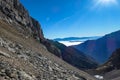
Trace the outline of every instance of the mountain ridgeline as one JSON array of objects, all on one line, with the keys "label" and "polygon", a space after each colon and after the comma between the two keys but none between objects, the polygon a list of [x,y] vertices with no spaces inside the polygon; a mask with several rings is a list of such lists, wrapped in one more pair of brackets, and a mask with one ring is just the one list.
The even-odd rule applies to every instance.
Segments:
[{"label": "mountain ridgeline", "polygon": [[52,39],[55,41],[79,41],[83,42],[87,40],[95,40],[101,37],[99,36],[93,36],[89,37],[72,37],[60,38]]},{"label": "mountain ridgeline", "polygon": [[112,55],[113,51],[114,51],[119,48],[120,48],[120,31],[115,31],[117,32],[114,32],[110,34],[108,34],[96,40],[89,40],[79,45],[74,46],[75,48],[85,53],[86,54],[90,55],[91,56],[99,62],[102,63],[106,62],[111,55]]}]

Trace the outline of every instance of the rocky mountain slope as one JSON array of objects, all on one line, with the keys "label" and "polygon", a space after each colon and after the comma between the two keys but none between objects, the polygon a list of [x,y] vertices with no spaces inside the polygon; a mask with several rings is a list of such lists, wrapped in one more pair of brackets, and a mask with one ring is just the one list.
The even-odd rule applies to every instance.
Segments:
[{"label": "rocky mountain slope", "polygon": [[112,55],[106,63],[105,61],[105,63],[94,70],[90,70],[87,72],[89,72],[93,74],[98,74],[104,76],[104,79],[107,80],[120,80],[120,62],[119,64],[120,60],[120,49],[116,49],[118,50],[114,51]]},{"label": "rocky mountain slope", "polygon": [[[89,56],[86,55],[73,47],[67,47],[64,45],[58,42],[50,40],[47,41],[50,43],[52,43],[50,44],[57,48],[58,49],[52,50],[53,48],[51,49],[50,45],[47,46],[49,47],[47,47],[50,52],[50,49],[52,53],[53,53],[65,61],[74,66],[80,69],[92,69],[97,67],[98,65],[98,63],[93,59]],[[52,52],[53,50],[55,52]]]},{"label": "rocky mountain slope", "polygon": [[108,59],[111,55],[113,52],[114,51],[118,48],[120,48],[120,31],[115,31],[117,32],[114,32],[110,34],[108,34],[104,36],[103,37],[96,40],[92,40],[86,41],[86,42],[76,46],[74,46],[75,48],[85,53],[86,54],[90,55],[91,56],[95,59],[101,63],[103,63],[108,60]]},{"label": "rocky mountain slope", "polygon": [[95,78],[84,72],[73,67],[62,60],[55,56],[47,50],[47,48],[42,44],[45,42],[47,42],[43,35],[42,30],[39,23],[34,19],[30,17],[28,12],[27,11],[21,4],[19,1],[20,0],[0,0],[0,80],[95,80]]},{"label": "rocky mountain slope", "polygon": [[116,69],[117,70],[119,70],[120,68],[120,62],[119,64],[120,60],[120,49],[118,49],[115,51],[114,52],[107,62],[102,65],[101,66],[97,68],[97,70],[103,72],[104,73],[109,72]]}]

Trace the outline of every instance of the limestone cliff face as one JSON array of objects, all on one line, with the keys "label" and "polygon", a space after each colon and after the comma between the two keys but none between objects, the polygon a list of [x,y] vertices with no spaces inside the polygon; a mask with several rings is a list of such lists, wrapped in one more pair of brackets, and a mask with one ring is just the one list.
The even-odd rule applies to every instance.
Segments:
[{"label": "limestone cliff face", "polygon": [[16,28],[17,29],[21,32],[28,37],[31,36],[32,36],[37,39],[39,40],[43,40],[44,38],[42,30],[40,24],[35,19],[31,18],[31,17],[28,12],[22,5],[19,1],[20,0],[0,0],[0,19],[3,20],[7,21],[9,24],[17,25]]}]

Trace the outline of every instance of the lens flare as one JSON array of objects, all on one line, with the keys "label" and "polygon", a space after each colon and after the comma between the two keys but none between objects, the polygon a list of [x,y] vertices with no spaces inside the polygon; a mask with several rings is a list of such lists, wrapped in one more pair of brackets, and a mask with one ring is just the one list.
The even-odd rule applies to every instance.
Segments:
[{"label": "lens flare", "polygon": [[116,0],[94,0],[95,2],[95,6],[104,6],[117,5],[118,3],[118,1]]},{"label": "lens flare", "polygon": [[98,3],[101,4],[116,4],[118,2],[115,0],[98,0]]}]

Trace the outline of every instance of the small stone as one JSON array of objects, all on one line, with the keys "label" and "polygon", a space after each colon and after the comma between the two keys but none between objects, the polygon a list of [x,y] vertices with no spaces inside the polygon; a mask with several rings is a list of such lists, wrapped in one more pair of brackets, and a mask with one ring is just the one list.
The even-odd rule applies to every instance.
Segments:
[{"label": "small stone", "polygon": [[5,69],[2,69],[1,72],[4,73],[5,73]]},{"label": "small stone", "polygon": [[53,69],[49,66],[48,65],[49,71],[53,71]]},{"label": "small stone", "polygon": [[2,55],[6,57],[10,57],[10,55],[4,52],[0,51],[0,55]]},{"label": "small stone", "polygon": [[6,74],[5,73],[1,73],[0,71],[0,76],[6,76]]},{"label": "small stone", "polygon": [[17,78],[17,75],[15,70],[17,69],[6,69],[5,72],[8,77],[13,78]]},{"label": "small stone", "polygon": [[3,76],[2,78],[0,75],[0,80],[5,80]]}]

